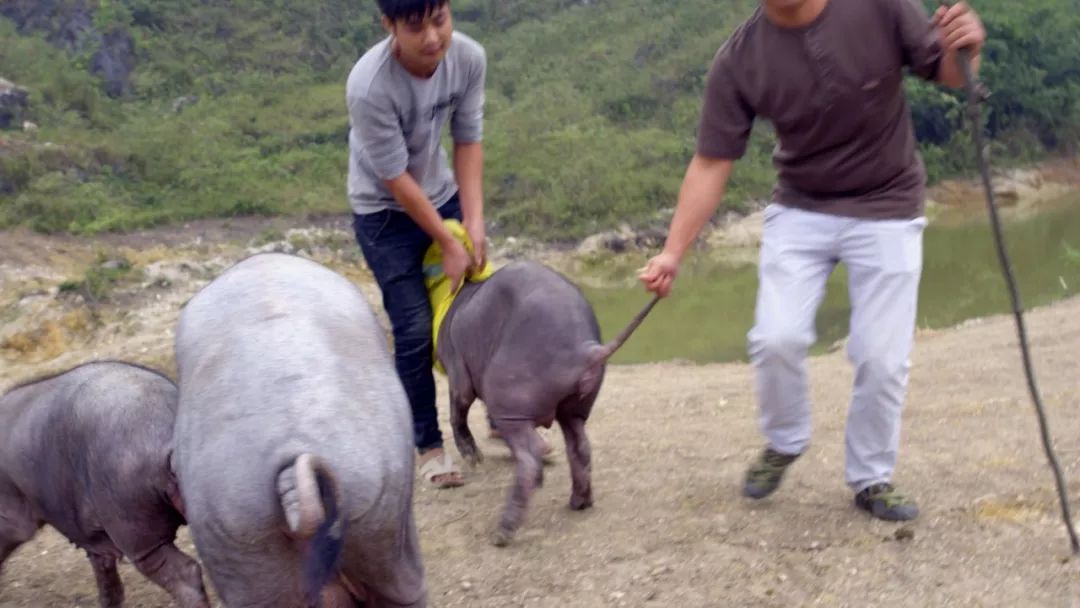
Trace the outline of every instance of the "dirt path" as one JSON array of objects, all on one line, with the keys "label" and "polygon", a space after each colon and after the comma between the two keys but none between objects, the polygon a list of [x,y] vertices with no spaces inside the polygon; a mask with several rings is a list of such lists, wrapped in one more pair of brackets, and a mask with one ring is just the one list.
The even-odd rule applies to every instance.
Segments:
[{"label": "dirt path", "polygon": [[[842,480],[844,415],[852,375],[841,352],[812,360],[815,425],[814,448],[797,463],[780,492],[761,503],[750,503],[737,493],[744,467],[761,445],[755,426],[750,369],[742,365],[651,365],[612,367],[588,430],[593,443],[596,508],[582,514],[568,511],[569,479],[561,444],[515,544],[499,550],[488,543],[513,472],[505,447],[481,441],[488,457],[462,490],[418,490],[415,501],[433,606],[930,606],[1046,606],[1080,608],[1080,560],[1065,561],[1068,549],[1031,406],[1027,399],[1011,318],[999,317],[918,336],[897,481],[917,495],[924,513],[909,529],[914,539],[896,540],[900,526],[873,521],[855,510]],[[179,244],[170,254],[137,251],[143,275],[129,286],[125,306],[99,309],[89,328],[70,322],[57,353],[0,351],[0,390],[25,377],[95,357],[122,357],[171,369],[171,328],[181,304],[237,251],[204,244]],[[1039,378],[1076,510],[1080,503],[1080,302],[1076,298],[1028,315]],[[0,608],[97,605],[91,569],[81,555],[54,532],[47,529],[10,559],[0,580]],[[56,303],[47,286],[81,268],[81,244],[58,244],[76,249],[0,262],[0,339],[10,336],[16,325],[33,325],[81,309],[77,302]],[[168,607],[168,597],[125,564],[121,573],[128,586],[128,607]],[[473,429],[483,435],[482,407],[472,412]],[[440,410],[446,420],[445,385],[440,388]],[[349,276],[364,284],[363,271],[353,270]],[[154,287],[159,278],[169,278],[168,287]],[[195,554],[183,531],[184,548]]]}]

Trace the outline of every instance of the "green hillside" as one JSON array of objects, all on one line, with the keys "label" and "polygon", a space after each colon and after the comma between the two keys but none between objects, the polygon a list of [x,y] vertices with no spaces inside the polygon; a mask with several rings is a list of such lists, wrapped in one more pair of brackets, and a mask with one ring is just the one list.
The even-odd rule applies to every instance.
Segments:
[{"label": "green hillside", "polygon": [[[208,216],[343,213],[347,208],[344,186],[347,159],[344,81],[355,58],[382,36],[374,0],[6,0],[0,4],[0,76],[29,91],[29,100],[0,132],[0,227],[26,224],[38,230],[88,232],[125,229]],[[704,75],[716,48],[757,3],[752,0],[454,0],[456,27],[483,42],[489,53],[486,190],[492,234],[524,234],[548,240],[572,239],[625,222],[638,226],[664,224],[692,149]],[[988,123],[998,165],[1075,151],[1080,129],[1080,17],[1074,0],[1028,2],[978,1],[990,35],[983,75],[993,92]],[[917,127],[932,179],[967,171],[971,154],[958,95],[912,81],[909,85]],[[767,124],[761,124],[746,160],[737,167],[728,204],[734,206],[767,194],[774,174],[769,159],[773,143]],[[23,133],[24,119],[40,128]]]}]

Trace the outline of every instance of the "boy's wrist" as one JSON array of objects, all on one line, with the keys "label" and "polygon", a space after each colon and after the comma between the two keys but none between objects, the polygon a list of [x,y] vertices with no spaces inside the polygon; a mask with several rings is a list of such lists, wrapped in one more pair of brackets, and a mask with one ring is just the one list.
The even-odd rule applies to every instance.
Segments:
[{"label": "boy's wrist", "polygon": [[433,239],[437,242],[444,251],[451,245],[457,242],[457,240],[450,231],[445,228],[441,223],[437,234],[433,235]]}]

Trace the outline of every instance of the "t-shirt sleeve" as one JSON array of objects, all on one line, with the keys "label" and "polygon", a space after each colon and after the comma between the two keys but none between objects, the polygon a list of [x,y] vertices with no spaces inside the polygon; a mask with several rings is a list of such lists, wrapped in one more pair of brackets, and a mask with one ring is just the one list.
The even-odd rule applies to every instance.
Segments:
[{"label": "t-shirt sleeve", "polygon": [[389,99],[376,96],[350,94],[347,99],[350,119],[373,169],[380,179],[388,180],[400,177],[408,169],[408,153],[406,143],[397,116]]},{"label": "t-shirt sleeve", "polygon": [[469,80],[464,96],[451,118],[451,134],[454,141],[460,143],[471,143],[481,141],[483,133],[483,123],[485,96],[486,64],[486,56],[482,48],[473,59],[469,72]]},{"label": "t-shirt sleeve", "polygon": [[920,0],[889,0],[903,52],[903,63],[910,68],[912,73],[926,80],[936,79],[943,52],[938,33]]},{"label": "t-shirt sleeve", "polygon": [[741,92],[732,72],[730,56],[722,49],[717,54],[708,73],[697,138],[697,153],[711,158],[740,159],[745,152],[755,116],[754,112]]}]

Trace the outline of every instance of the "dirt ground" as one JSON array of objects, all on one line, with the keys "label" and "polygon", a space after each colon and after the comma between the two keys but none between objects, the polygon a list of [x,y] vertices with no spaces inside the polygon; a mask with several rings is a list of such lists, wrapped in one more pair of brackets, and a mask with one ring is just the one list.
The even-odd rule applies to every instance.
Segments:
[{"label": "dirt ground", "polygon": [[[488,543],[513,473],[507,448],[481,439],[487,458],[461,489],[437,491],[419,485],[415,500],[432,606],[529,607],[580,606],[1042,606],[1080,608],[1080,558],[1069,559],[1069,548],[1024,380],[1011,317],[995,317],[917,336],[897,481],[920,500],[921,517],[910,525],[880,523],[855,510],[843,481],[843,423],[852,375],[842,350],[810,361],[816,428],[812,450],[794,466],[779,493],[758,503],[739,496],[743,470],[761,446],[755,420],[751,370],[745,365],[659,364],[611,367],[588,430],[593,444],[595,508],[581,514],[567,510],[570,484],[560,436],[554,435],[557,450],[515,543],[501,550]],[[95,241],[41,237],[23,232],[0,233],[0,391],[19,380],[95,358],[116,357],[152,364],[172,373],[171,328],[181,305],[194,291],[246,250],[226,228],[187,228],[188,240],[143,234]],[[1080,302],[1076,299],[1031,312],[1027,317],[1039,380],[1075,510],[1080,507]],[[97,605],[93,574],[83,555],[47,528],[10,558],[0,579],[0,608]],[[103,302],[57,292],[56,285],[115,255],[125,257],[139,270]],[[316,257],[361,283],[377,308],[377,293],[351,255],[319,245],[321,233],[304,237]],[[121,571],[130,607],[169,607],[168,596],[125,564]],[[472,428],[483,437],[483,408],[472,411]],[[181,530],[181,547],[194,556],[186,530]],[[446,421],[445,384],[441,384],[439,408]]]}]

